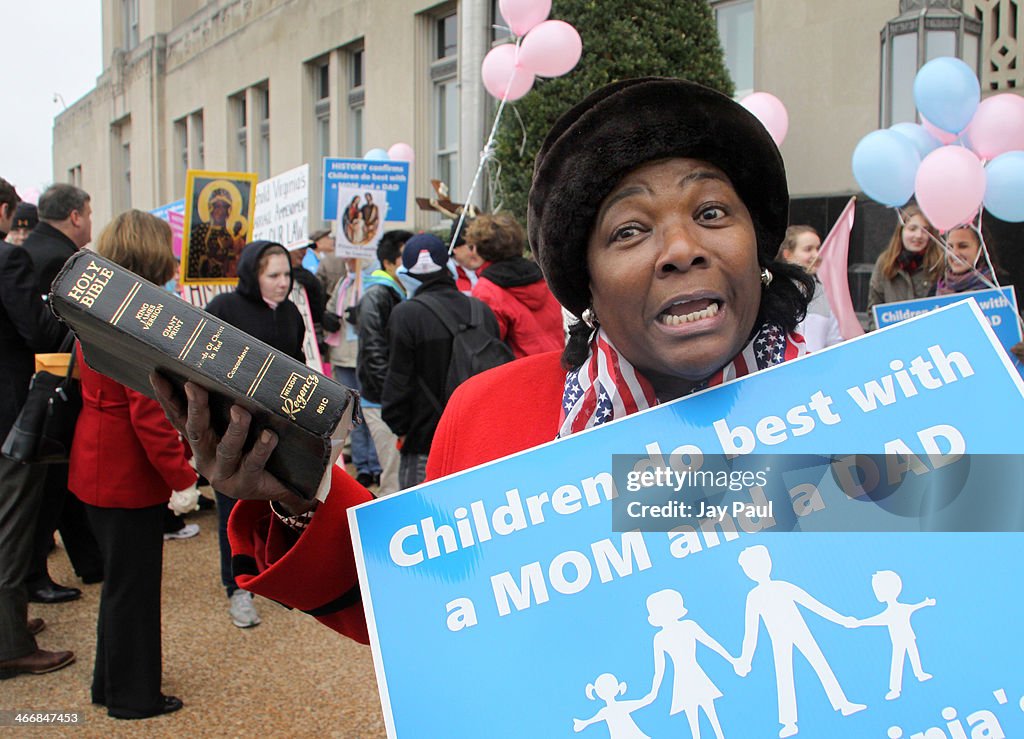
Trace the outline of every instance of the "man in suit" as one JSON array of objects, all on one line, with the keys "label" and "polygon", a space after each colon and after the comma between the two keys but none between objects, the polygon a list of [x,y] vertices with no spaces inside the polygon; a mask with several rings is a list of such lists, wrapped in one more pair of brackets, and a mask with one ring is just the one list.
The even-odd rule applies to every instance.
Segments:
[{"label": "man in suit", "polygon": [[[56,603],[78,599],[82,590],[54,583],[48,573],[46,559],[53,542],[53,534],[59,523],[66,550],[75,570],[85,582],[99,582],[102,578],[102,559],[81,505],[67,490],[67,464],[54,464],[39,468],[45,479],[42,505],[37,520],[33,553],[26,581],[31,602]],[[91,241],[91,205],[89,193],[65,182],[51,185],[40,197],[37,210],[39,222],[22,244],[32,261],[36,278],[36,289],[40,295],[48,293],[52,282],[70,256]]]},{"label": "man in suit", "polygon": [[[53,652],[39,649],[34,637],[45,625],[41,619],[28,620],[25,581],[42,494],[43,478],[39,467],[24,465],[0,456],[0,680],[23,673],[39,674],[59,669],[75,661],[71,651]],[[34,367],[34,352],[54,351],[60,343],[65,330],[46,308],[39,292],[31,260],[23,247],[0,242],[0,344],[4,349],[0,356],[0,438],[5,438],[24,404]],[[8,232],[19,197],[8,182],[0,177],[0,231]]]},{"label": "man in suit", "polygon": [[40,196],[37,208],[39,222],[23,244],[34,262],[40,293],[48,293],[50,285],[68,258],[91,241],[91,218],[92,212],[89,194],[77,187],[66,183],[58,183],[51,186]]}]

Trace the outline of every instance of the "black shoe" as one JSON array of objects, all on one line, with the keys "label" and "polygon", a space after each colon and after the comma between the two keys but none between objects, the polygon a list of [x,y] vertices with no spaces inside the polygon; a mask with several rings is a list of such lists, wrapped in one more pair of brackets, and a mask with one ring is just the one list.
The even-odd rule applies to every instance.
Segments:
[{"label": "black shoe", "polygon": [[133,719],[142,719],[166,714],[175,712],[183,708],[183,703],[178,697],[165,695],[161,697],[161,705],[156,711],[152,712],[141,713],[136,711],[116,709],[108,709],[108,716],[115,718],[132,720]]},{"label": "black shoe", "polygon": [[84,584],[95,584],[103,582],[104,576],[102,572],[98,573],[92,573],[84,575],[80,575],[80,578]]},{"label": "black shoe", "polygon": [[364,487],[370,487],[373,483],[373,475],[369,473],[365,472],[360,472],[356,477],[357,482]]},{"label": "black shoe", "polygon": [[200,495],[197,502],[200,510],[211,510],[216,508],[216,501],[203,495]]},{"label": "black shoe", "polygon": [[67,587],[51,582],[37,588],[30,588],[28,592],[28,599],[30,602],[52,604],[66,602],[75,600],[81,597],[81,590],[73,587]]},{"label": "black shoe", "polygon": [[373,482],[372,484],[379,487],[381,479],[381,475],[379,473],[375,473],[373,476]]}]

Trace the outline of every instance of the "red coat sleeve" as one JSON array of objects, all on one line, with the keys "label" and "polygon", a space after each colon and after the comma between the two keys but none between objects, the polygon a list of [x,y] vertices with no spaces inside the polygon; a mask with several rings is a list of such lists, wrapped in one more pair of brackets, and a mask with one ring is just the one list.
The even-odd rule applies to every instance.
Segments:
[{"label": "red coat sleeve", "polygon": [[154,469],[160,474],[171,491],[185,490],[196,482],[197,475],[187,461],[182,443],[177,432],[171,425],[157,402],[129,388],[125,388],[129,406],[129,413],[133,430]]},{"label": "red coat sleeve", "polygon": [[[228,530],[236,578],[240,587],[311,614],[327,626],[364,644],[369,640],[360,594],[347,512],[350,507],[368,501],[372,496],[343,470],[335,468],[327,501],[319,506],[306,529],[299,536],[278,521],[265,501],[240,501],[233,509]],[[552,440],[556,434],[564,373],[560,368],[557,351],[506,364],[472,378],[454,392],[442,416],[428,457],[427,480],[432,480]]]},{"label": "red coat sleeve", "polygon": [[240,587],[310,614],[332,629],[364,644],[369,641],[359,586],[347,513],[349,508],[372,499],[370,493],[340,468],[333,469],[331,489],[326,501],[319,505],[308,527],[299,536],[279,521],[266,501],[239,501],[233,509],[228,530],[234,573]]}]

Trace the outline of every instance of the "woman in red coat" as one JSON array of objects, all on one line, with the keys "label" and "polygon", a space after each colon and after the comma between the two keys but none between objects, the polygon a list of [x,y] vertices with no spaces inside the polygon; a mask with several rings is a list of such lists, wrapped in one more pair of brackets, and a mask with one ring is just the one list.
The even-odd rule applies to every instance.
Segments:
[{"label": "woman in red coat", "polygon": [[[802,268],[774,260],[788,222],[788,189],[781,154],[763,126],[741,105],[719,93],[684,80],[648,78],[615,82],[594,92],[556,122],[537,156],[528,214],[531,245],[553,295],[577,318],[564,351],[526,357],[473,377],[453,393],[435,434],[427,466],[428,481],[608,422],[800,356],[804,341],[792,332],[804,315],[814,285]],[[264,469],[276,439],[266,430],[247,455],[241,446],[252,418],[241,409],[223,437],[210,427],[206,392],[186,385],[190,409],[175,400],[167,383],[153,378],[165,410],[178,428],[187,428],[199,469],[238,499],[229,532],[242,586],[309,612],[334,629],[361,641],[368,640],[349,534],[347,508],[369,499],[369,494],[341,470],[335,470],[331,492],[323,504],[301,500]]]},{"label": "woman in red coat", "polygon": [[511,214],[502,213],[494,215],[481,215],[472,221],[465,232],[466,243],[475,247],[476,253],[485,261],[476,270],[477,280],[471,294],[488,305],[497,318],[502,340],[508,344],[516,358],[551,351],[560,351],[564,344],[564,333],[561,307],[544,280],[541,270],[536,263],[524,258],[525,236],[521,227]]},{"label": "woman in red coat", "polygon": [[[83,503],[101,549],[105,574],[98,619],[96,656],[91,693],[93,703],[106,706],[111,717],[130,719],[144,718],[178,710],[183,702],[161,692],[161,618],[160,613],[164,511],[174,490],[176,513],[195,505],[197,476],[186,460],[183,444],[156,402],[92,370],[79,355],[83,406],[75,432],[69,468],[69,488]],[[134,209],[118,216],[102,231],[97,243],[97,252],[156,284],[163,284],[175,274],[171,229],[163,220]]]}]

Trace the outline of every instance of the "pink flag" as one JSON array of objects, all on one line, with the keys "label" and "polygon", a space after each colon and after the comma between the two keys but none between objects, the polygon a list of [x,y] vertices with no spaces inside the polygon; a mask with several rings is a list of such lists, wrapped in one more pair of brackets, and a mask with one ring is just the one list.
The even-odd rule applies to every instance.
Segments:
[{"label": "pink flag", "polygon": [[852,196],[822,244],[817,275],[822,283],[831,309],[838,321],[843,339],[848,340],[864,333],[853,308],[848,279],[848,256],[850,235],[854,222],[856,198]]}]

